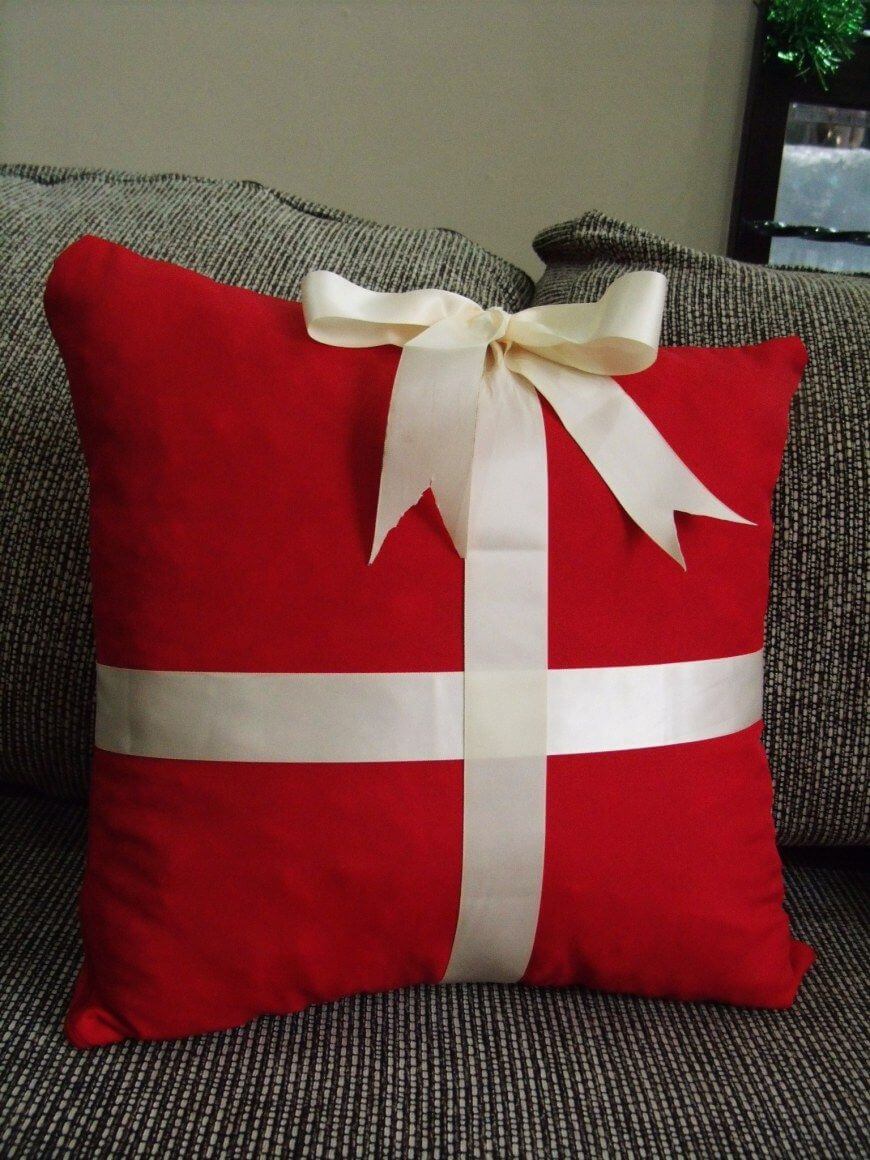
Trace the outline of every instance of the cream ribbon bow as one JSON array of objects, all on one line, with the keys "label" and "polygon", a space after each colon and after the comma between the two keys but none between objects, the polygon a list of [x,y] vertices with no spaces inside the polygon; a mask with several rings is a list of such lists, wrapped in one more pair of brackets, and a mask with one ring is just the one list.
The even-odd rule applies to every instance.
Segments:
[{"label": "cream ribbon bow", "polygon": [[[676,511],[750,524],[713,495],[685,465],[638,406],[611,376],[641,372],[656,360],[667,279],[653,271],[632,272],[615,279],[598,302],[534,307],[512,315],[499,308],[485,309],[459,294],[434,288],[397,293],[375,293],[326,270],[309,273],[302,283],[302,303],[309,335],[322,343],[346,347],[368,347],[387,344],[403,347],[391,396],[371,560],[376,557],[387,534],[430,485],[446,527],[461,557],[467,556],[469,507],[481,392],[493,392],[509,409],[508,393],[543,395],[631,519],[666,552],[684,566],[674,519]],[[504,423],[500,426],[507,443],[489,449],[489,454],[522,454]]]}]

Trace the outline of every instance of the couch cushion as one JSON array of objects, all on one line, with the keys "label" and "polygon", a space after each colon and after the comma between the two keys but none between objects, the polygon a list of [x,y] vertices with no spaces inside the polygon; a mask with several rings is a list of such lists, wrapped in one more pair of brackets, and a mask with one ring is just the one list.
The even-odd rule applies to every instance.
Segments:
[{"label": "couch cushion", "polygon": [[867,279],[768,268],[692,251],[593,211],[539,233],[534,246],[548,266],[535,292],[537,305],[597,299],[616,276],[632,269],[657,269],[668,275],[669,291],[662,341],[667,344],[727,346],[798,333],[809,349],[809,363],[793,408],[791,434],[774,503],[775,534],[771,564],[772,589],[767,621],[765,691],[766,740],[776,788],[775,811],[779,839],[786,844],[838,844],[870,842],[870,764],[862,660],[870,646],[864,604],[864,564],[868,507],[866,456],[870,375],[870,283]]},{"label": "couch cushion", "polygon": [[789,904],[798,933],[820,949],[819,959],[793,1009],[780,1013],[617,997],[573,988],[562,990],[489,985],[418,988],[345,1000],[284,1018],[266,1017],[238,1030],[181,1041],[125,1044],[92,1052],[75,1051],[62,1037],[62,1019],[79,956],[74,896],[82,859],[84,811],[58,802],[1,798],[3,908],[0,912],[0,1153],[11,1158],[28,1156],[209,1155],[498,1156],[710,1155],[844,1157],[866,1155],[870,1139],[866,1126],[868,1027],[862,996],[867,970],[868,887],[858,871],[837,865],[832,854],[793,861],[787,870]]},{"label": "couch cushion", "polygon": [[302,276],[312,268],[327,267],[381,291],[438,285],[513,312],[529,304],[533,287],[528,276],[451,229],[404,229],[378,225],[246,182],[220,182],[169,175],[149,177],[109,172],[8,165],[0,167],[0,461],[3,465],[0,481],[0,637],[4,650],[4,679],[0,687],[0,781],[26,784],[63,796],[83,796],[92,737],[93,667],[88,576],[86,475],[70,408],[64,371],[43,315],[42,294],[46,276],[57,253],[84,233],[95,233],[126,244],[147,255],[177,261],[216,278],[287,298],[295,297]]}]

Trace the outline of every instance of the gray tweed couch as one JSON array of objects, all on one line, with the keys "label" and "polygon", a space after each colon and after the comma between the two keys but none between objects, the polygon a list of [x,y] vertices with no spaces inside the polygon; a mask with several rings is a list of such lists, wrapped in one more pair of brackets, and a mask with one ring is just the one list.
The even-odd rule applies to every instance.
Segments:
[{"label": "gray tweed couch", "polygon": [[[86,539],[86,483],[60,365],[41,315],[41,288],[54,254],[85,231],[259,290],[293,296],[306,269],[325,265],[381,290],[436,284],[514,311],[533,301],[537,290],[524,274],[450,230],[392,230],[253,185],[9,165],[0,167],[0,809],[0,1156],[11,1157],[203,1156],[496,1157],[858,1157],[870,1154],[867,1109],[868,884],[855,843],[868,840],[866,746],[859,741],[861,697],[853,680],[856,539],[814,548],[802,531],[800,506],[781,496],[771,626],[777,669],[769,674],[769,745],[777,783],[776,817],[786,865],[787,903],[796,932],[820,954],[793,1010],[781,1013],[641,1000],[584,991],[490,986],[433,987],[355,998],[286,1018],[266,1017],[238,1030],[169,1043],[132,1043],[81,1054],[64,1042],[60,1026],[80,954],[74,905],[83,861],[87,764],[93,703]],[[806,311],[819,283],[761,283],[768,273],[697,255],[593,215],[540,236],[539,250],[551,266],[536,293],[540,302],[585,296],[593,283],[634,260],[666,270],[676,290],[671,316],[707,317],[708,342],[753,340],[763,309],[776,329],[800,324],[774,312],[790,296]],[[796,430],[812,455],[792,454],[791,479],[802,465],[827,497],[836,483],[818,480],[852,461],[838,451],[861,412],[847,390],[842,406],[834,383],[812,381]],[[811,559],[810,587],[821,559],[835,606],[813,652],[790,627],[804,615],[789,560]],[[748,315],[697,306],[702,274],[728,301],[748,292]],[[866,287],[830,288],[823,292],[839,312],[867,309]],[[805,683],[827,699],[820,705],[800,701]],[[818,413],[829,418],[839,406],[830,437],[819,433]],[[835,712],[838,735],[824,742],[824,720]],[[672,333],[667,341],[703,341],[697,334]],[[824,320],[814,329],[829,352]],[[726,313],[729,333],[715,331]]]}]

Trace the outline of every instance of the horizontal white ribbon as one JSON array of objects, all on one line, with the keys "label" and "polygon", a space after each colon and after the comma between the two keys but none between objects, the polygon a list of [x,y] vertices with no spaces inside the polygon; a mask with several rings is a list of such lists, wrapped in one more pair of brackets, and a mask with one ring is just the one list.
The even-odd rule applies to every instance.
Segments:
[{"label": "horizontal white ribbon", "polygon": [[[237,673],[156,671],[97,665],[96,745],[104,750],[133,756],[207,762],[343,763],[459,760],[463,758],[463,672],[362,673]],[[656,665],[548,670],[546,683],[548,752],[553,756],[655,747],[701,741],[737,732],[756,723],[761,717],[762,653],[758,652],[730,657]],[[523,714],[505,717],[502,730],[487,739],[487,756],[495,758],[522,756],[529,747]]]}]

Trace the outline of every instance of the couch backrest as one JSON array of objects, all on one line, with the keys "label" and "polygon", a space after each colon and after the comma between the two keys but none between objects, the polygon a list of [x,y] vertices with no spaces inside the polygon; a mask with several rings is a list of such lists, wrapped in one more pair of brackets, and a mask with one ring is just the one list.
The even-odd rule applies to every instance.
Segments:
[{"label": "couch backrest", "polygon": [[539,233],[534,245],[547,267],[536,289],[536,305],[597,299],[616,276],[633,269],[658,269],[670,280],[662,343],[677,345],[739,345],[797,332],[809,350],[809,364],[792,410],[790,437],[774,502],[775,531],[766,640],[765,695],[766,743],[775,780],[775,812],[779,839],[786,844],[832,844],[870,841],[870,736],[867,707],[868,620],[867,616],[868,402],[870,395],[870,283],[867,279],[757,266],[690,250],[594,211]]},{"label": "couch backrest", "polygon": [[87,480],[70,405],[64,369],[42,313],[42,293],[47,274],[57,254],[84,233],[98,234],[150,256],[174,261],[221,280],[279,296],[295,298],[302,276],[313,268],[329,268],[374,289],[396,291],[436,285],[514,312],[530,304],[533,287],[528,275],[452,230],[385,227],[247,182],[215,181],[169,175],[148,177],[112,172],[6,164],[0,167],[0,499],[0,781],[22,784],[58,796],[81,797],[85,792],[93,723],[93,660],[87,546]]}]

